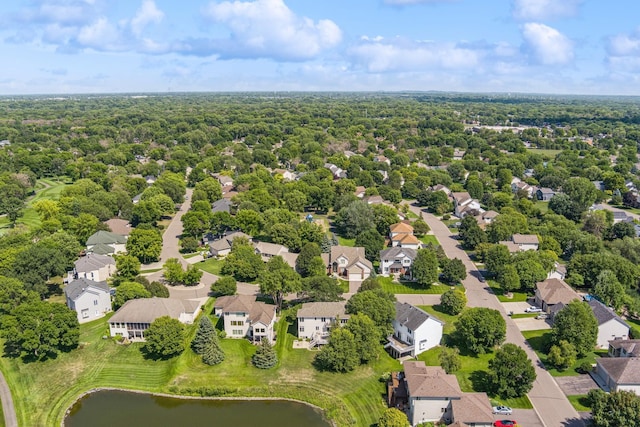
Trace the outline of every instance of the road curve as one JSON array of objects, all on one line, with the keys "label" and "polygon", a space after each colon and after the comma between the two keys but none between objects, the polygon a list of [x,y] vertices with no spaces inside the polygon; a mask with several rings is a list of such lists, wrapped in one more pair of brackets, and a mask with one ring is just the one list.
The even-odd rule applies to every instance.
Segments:
[{"label": "road curve", "polygon": [[507,322],[507,332],[506,341],[517,345],[523,349],[532,361],[536,370],[537,378],[528,396],[543,424],[548,427],[583,427],[584,423],[578,413],[571,404],[553,378],[544,368],[538,356],[525,340],[514,321],[509,317],[501,304],[487,285],[479,280],[480,274],[466,252],[459,247],[458,243],[446,225],[433,215],[414,205],[410,205],[410,209],[419,216],[422,216],[438,240],[448,258],[459,258],[464,264],[468,273],[467,278],[463,281],[469,306],[490,308],[500,311]]}]

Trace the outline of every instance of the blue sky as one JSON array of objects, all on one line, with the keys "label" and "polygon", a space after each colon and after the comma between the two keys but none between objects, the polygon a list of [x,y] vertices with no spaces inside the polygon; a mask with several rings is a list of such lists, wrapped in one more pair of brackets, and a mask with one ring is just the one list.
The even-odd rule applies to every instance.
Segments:
[{"label": "blue sky", "polygon": [[310,91],[434,90],[470,92],[515,92],[640,95],[640,2],[636,0],[253,0],[222,1],[188,0],[1,0],[0,5],[0,54],[4,59],[0,79],[0,94],[53,94],[78,93],[281,90]]}]

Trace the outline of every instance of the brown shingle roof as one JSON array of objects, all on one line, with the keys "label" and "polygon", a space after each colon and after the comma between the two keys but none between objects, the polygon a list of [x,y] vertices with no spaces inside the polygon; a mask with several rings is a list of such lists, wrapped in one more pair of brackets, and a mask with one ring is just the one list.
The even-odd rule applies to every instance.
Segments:
[{"label": "brown shingle roof", "polygon": [[411,225],[403,222],[398,222],[400,223],[392,224],[390,227],[390,232],[393,233],[413,233],[414,229]]},{"label": "brown shingle roof", "polygon": [[256,300],[256,295],[232,295],[230,296],[224,296],[217,299],[213,308],[220,309],[224,312],[242,312],[249,313],[252,307]]},{"label": "brown shingle roof", "polygon": [[451,400],[453,417],[456,421],[471,425],[478,424],[491,424],[493,421],[492,409],[490,401],[486,393],[463,393],[460,400]]},{"label": "brown shingle roof", "polygon": [[181,313],[195,313],[200,304],[196,302],[191,302],[185,306],[185,304],[182,300],[169,298],[160,298],[154,297],[152,298],[145,298],[129,300],[109,319],[109,323],[151,323],[158,318],[164,316],[168,316],[175,319],[179,319]]},{"label": "brown shingle roof", "polygon": [[539,244],[539,240],[537,235],[531,234],[513,234],[512,239],[512,241],[516,244]]},{"label": "brown shingle roof", "polygon": [[405,361],[404,366],[406,382],[408,387],[410,397],[459,397],[463,394],[454,375],[446,374],[444,370],[438,366],[426,366],[423,361]]},{"label": "brown shingle roof", "polygon": [[127,236],[130,234],[131,228],[129,221],[122,219],[117,218],[113,218],[106,221],[105,220],[105,224],[109,227],[112,232],[123,236]]},{"label": "brown shingle roof", "polygon": [[397,241],[401,243],[402,244],[418,244],[421,242],[418,238],[411,234],[408,234],[404,235],[395,236],[392,241]]},{"label": "brown shingle roof", "polygon": [[452,192],[451,196],[458,204],[459,205],[464,203],[464,202],[472,199],[469,193],[467,192]]},{"label": "brown shingle roof", "polygon": [[551,305],[561,303],[567,304],[576,299],[580,300],[580,296],[565,282],[559,279],[552,278],[536,284],[536,287],[539,293],[540,297],[547,305]]},{"label": "brown shingle roof", "polygon": [[373,267],[370,261],[365,258],[365,251],[363,247],[334,246],[331,247],[330,258],[331,262],[335,262],[339,257],[344,256],[348,260],[347,265],[343,267],[348,269],[348,268],[352,267],[355,263],[359,261],[366,266],[371,270],[373,270]]},{"label": "brown shingle roof", "polygon": [[597,361],[598,365],[606,371],[611,379],[613,379],[618,385],[625,384],[636,384],[640,385],[640,358],[636,357],[624,357],[622,358],[598,358]]},{"label": "brown shingle roof", "polygon": [[346,301],[340,301],[338,302],[316,302],[304,303],[297,313],[297,318],[311,318],[320,317],[335,318],[339,317],[342,319],[346,319],[350,317],[350,315],[346,314],[345,305],[346,307]]}]

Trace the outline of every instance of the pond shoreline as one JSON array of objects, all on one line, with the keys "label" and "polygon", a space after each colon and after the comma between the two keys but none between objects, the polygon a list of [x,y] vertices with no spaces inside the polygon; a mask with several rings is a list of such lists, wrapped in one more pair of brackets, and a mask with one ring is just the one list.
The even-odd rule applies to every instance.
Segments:
[{"label": "pond shoreline", "polygon": [[98,387],[89,390],[79,395],[69,406],[65,411],[63,419],[60,426],[65,427],[65,421],[70,414],[72,408],[84,397],[102,391],[115,391],[139,394],[176,399],[189,400],[235,401],[284,401],[302,404],[312,408],[320,412],[324,420],[330,423],[333,427],[337,427],[336,423],[327,417],[324,409],[318,406],[305,401],[290,398],[270,397],[246,397],[226,396],[218,397],[200,396],[182,395],[166,393],[151,392],[147,391],[112,387]]}]

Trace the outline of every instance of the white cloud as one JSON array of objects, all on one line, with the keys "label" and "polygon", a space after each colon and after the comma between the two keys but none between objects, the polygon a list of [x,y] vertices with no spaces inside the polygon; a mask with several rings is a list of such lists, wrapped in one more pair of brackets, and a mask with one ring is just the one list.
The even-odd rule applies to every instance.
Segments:
[{"label": "white cloud", "polygon": [[568,64],[574,59],[573,42],[567,37],[555,29],[546,25],[538,23],[527,23],[523,26],[522,33],[525,42],[525,46],[532,55],[536,62],[545,65],[549,65]]},{"label": "white cloud", "polygon": [[154,1],[152,0],[144,0],[140,8],[137,12],[135,17],[131,21],[131,28],[133,33],[139,36],[147,25],[151,23],[160,23],[164,17],[164,13],[158,9]]},{"label": "white cloud", "polygon": [[633,56],[640,55],[640,30],[639,30],[632,34],[619,34],[608,39],[607,48],[608,53],[612,56]]},{"label": "white cloud", "polygon": [[99,50],[119,50],[121,49],[119,40],[121,35],[120,31],[104,17],[101,17],[89,25],[81,27],[74,41],[81,47],[93,48]]},{"label": "white cloud", "polygon": [[420,4],[435,3],[449,3],[454,2],[459,0],[384,0],[385,5],[386,4],[399,6],[410,5]]},{"label": "white cloud", "polygon": [[296,15],[282,0],[257,0],[255,1],[227,1],[219,3],[212,3],[205,9],[204,14],[211,22],[225,25],[231,32],[229,39],[194,39],[182,41],[180,49],[184,53],[205,56],[219,54],[221,58],[268,58],[299,61],[313,58],[323,51],[339,44],[342,38],[342,31],[332,20],[320,20],[316,22],[309,18]]},{"label": "white cloud", "polygon": [[512,9],[514,17],[518,19],[535,21],[542,20],[575,16],[584,0],[513,0],[513,4]]}]

